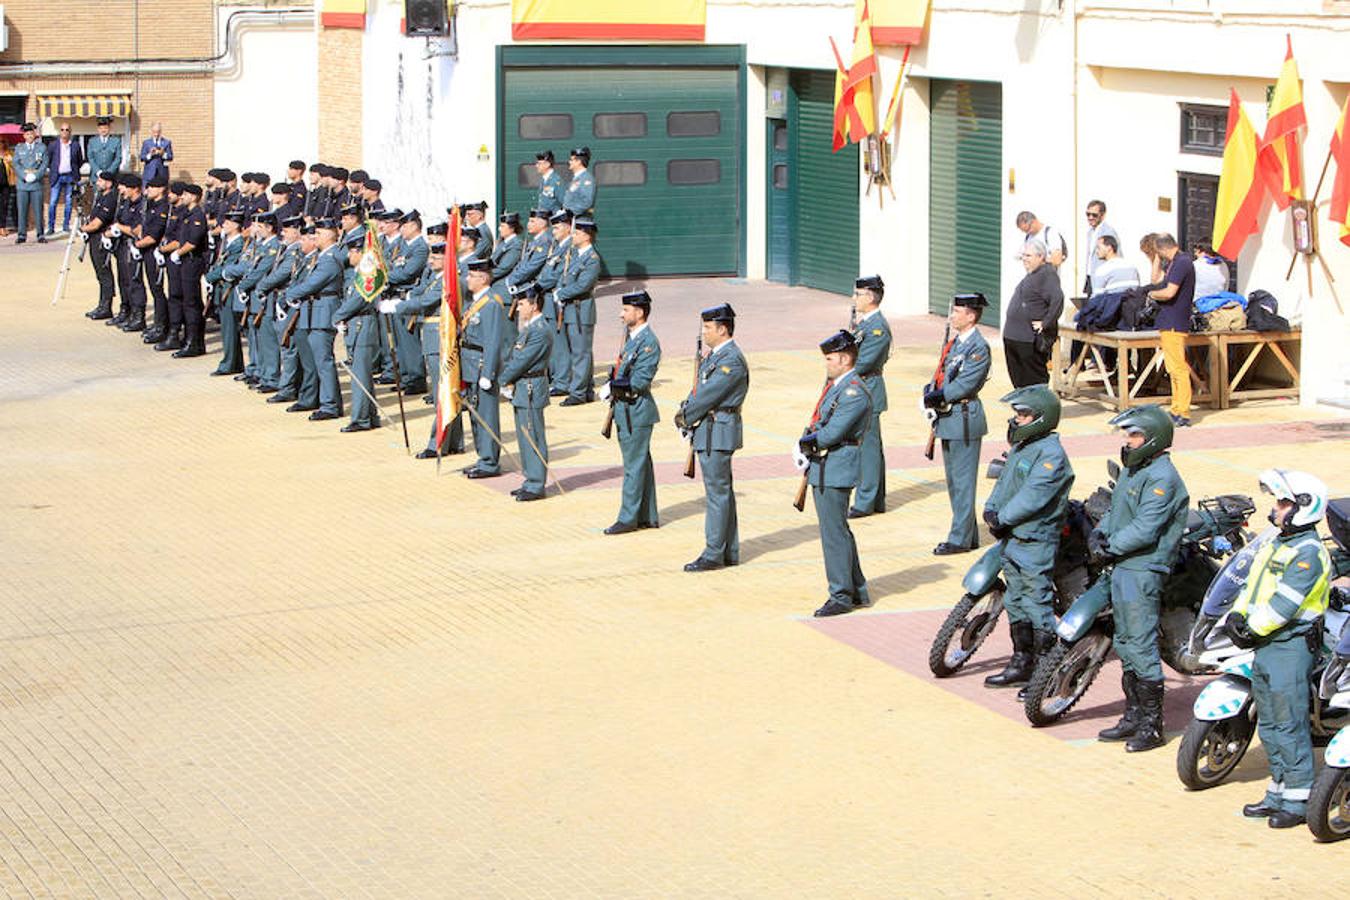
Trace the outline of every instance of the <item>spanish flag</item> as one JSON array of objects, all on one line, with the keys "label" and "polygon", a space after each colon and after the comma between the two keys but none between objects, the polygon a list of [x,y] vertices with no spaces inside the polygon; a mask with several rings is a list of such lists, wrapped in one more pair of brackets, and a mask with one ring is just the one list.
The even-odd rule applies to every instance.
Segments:
[{"label": "spanish flag", "polygon": [[364,30],[366,13],[366,0],[323,0],[320,16],[321,25],[326,28],[344,28]]},{"label": "spanish flag", "polygon": [[853,51],[851,65],[845,68],[832,38],[830,39],[838,67],[835,90],[833,142],[832,150],[836,152],[849,142],[860,143],[876,129],[876,105],[872,83],[873,77],[877,71],[877,63],[871,35],[871,20],[868,0],[857,0]]},{"label": "spanish flag", "polygon": [[1258,228],[1257,220],[1265,190],[1258,176],[1258,145],[1255,129],[1243,109],[1236,91],[1231,90],[1221,176],[1218,186],[1211,244],[1221,256],[1235,261],[1244,243]]},{"label": "spanish flag", "polygon": [[662,0],[658,3],[627,0],[512,0],[512,38],[517,41],[536,40],[565,40],[704,41],[707,0]]},{"label": "spanish flag", "polygon": [[876,46],[912,46],[922,42],[929,13],[930,0],[869,0],[871,17],[871,36]]},{"label": "spanish flag", "polygon": [[1350,246],[1350,135],[1347,120],[1350,116],[1350,97],[1348,97],[1337,124],[1331,143],[1331,154],[1335,160],[1337,168],[1329,211],[1331,220],[1338,225],[1340,242]]},{"label": "spanish flag", "polygon": [[442,295],[439,314],[440,320],[440,356],[437,389],[435,400],[435,441],[438,449],[444,445],[444,436],[451,423],[459,416],[462,408],[459,334],[461,313],[460,276],[457,254],[461,228],[458,205],[451,205],[449,212]]},{"label": "spanish flag", "polygon": [[1264,136],[1261,145],[1261,170],[1270,191],[1279,209],[1286,210],[1291,200],[1304,199],[1299,130],[1307,125],[1297,66],[1293,57],[1291,40],[1287,35],[1287,54],[1275,86]]}]

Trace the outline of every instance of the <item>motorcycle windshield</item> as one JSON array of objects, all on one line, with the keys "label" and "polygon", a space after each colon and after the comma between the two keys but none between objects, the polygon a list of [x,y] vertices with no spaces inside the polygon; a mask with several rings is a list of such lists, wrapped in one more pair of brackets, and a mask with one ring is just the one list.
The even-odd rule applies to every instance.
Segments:
[{"label": "motorcycle windshield", "polygon": [[1239,551],[1228,559],[1212,580],[1205,593],[1201,611],[1202,615],[1218,619],[1229,610],[1245,586],[1253,560],[1258,552],[1278,535],[1278,529],[1274,526],[1269,526]]}]

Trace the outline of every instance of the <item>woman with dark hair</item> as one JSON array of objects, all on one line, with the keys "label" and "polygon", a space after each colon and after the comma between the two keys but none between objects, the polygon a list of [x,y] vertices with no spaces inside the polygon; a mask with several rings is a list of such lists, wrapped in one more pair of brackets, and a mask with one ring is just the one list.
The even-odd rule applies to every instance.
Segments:
[{"label": "woman with dark hair", "polygon": [[13,148],[8,140],[0,138],[0,237],[8,236],[10,232],[8,225],[11,220],[10,206],[12,201],[12,190],[15,180],[15,174],[12,163],[13,155]]},{"label": "woman with dark hair", "polygon": [[1192,244],[1196,275],[1195,294],[1196,299],[1227,291],[1229,282],[1229,268],[1227,262],[1210,246],[1202,242]]}]

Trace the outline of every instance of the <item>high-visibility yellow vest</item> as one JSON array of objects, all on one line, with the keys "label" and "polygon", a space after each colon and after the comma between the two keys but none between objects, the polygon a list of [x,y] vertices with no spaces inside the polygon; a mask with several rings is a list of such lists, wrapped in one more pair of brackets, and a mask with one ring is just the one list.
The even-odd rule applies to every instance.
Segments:
[{"label": "high-visibility yellow vest", "polygon": [[[1289,624],[1313,621],[1324,613],[1328,604],[1331,564],[1329,555],[1314,531],[1302,539],[1287,544],[1275,539],[1258,551],[1250,569],[1251,573],[1233,607],[1234,611],[1246,615],[1250,631],[1259,636],[1269,635]],[[1308,567],[1312,564],[1306,561],[1295,562],[1299,552],[1309,546],[1316,548],[1321,571],[1311,590],[1304,594],[1285,582],[1284,574],[1291,565]],[[1291,606],[1295,611],[1288,615]]]}]

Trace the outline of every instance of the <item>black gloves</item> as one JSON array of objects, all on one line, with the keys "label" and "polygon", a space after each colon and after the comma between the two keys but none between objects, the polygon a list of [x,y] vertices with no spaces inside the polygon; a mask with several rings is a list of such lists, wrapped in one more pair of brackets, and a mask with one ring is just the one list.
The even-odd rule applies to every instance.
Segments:
[{"label": "black gloves", "polygon": [[1259,644],[1259,639],[1250,629],[1245,615],[1235,612],[1229,614],[1224,623],[1223,630],[1230,638],[1235,646],[1241,649],[1251,649]]},{"label": "black gloves", "polygon": [[681,407],[674,416],[673,421],[678,430],[687,431],[691,430],[686,421],[683,407]]},{"label": "black gloves", "polygon": [[930,385],[925,387],[923,398],[923,405],[927,408],[931,408],[936,409],[942,406],[946,401],[942,389]]},{"label": "black gloves", "polygon": [[1109,549],[1109,537],[1099,529],[1094,529],[1088,536],[1088,549],[1091,560],[1099,564],[1106,564],[1117,558]]},{"label": "black gloves", "polygon": [[816,432],[811,432],[804,435],[799,440],[799,448],[802,454],[809,458],[818,454],[819,450],[817,440],[818,436]]},{"label": "black gloves", "polygon": [[991,533],[996,539],[1003,539],[1009,536],[1012,531],[1012,526],[1002,523],[996,511],[992,510],[985,510],[983,514],[983,519],[988,526]]},{"label": "black gloves", "polygon": [[622,401],[630,401],[636,399],[636,395],[631,386],[631,382],[630,378],[622,376],[617,376],[609,382],[612,398]]}]

